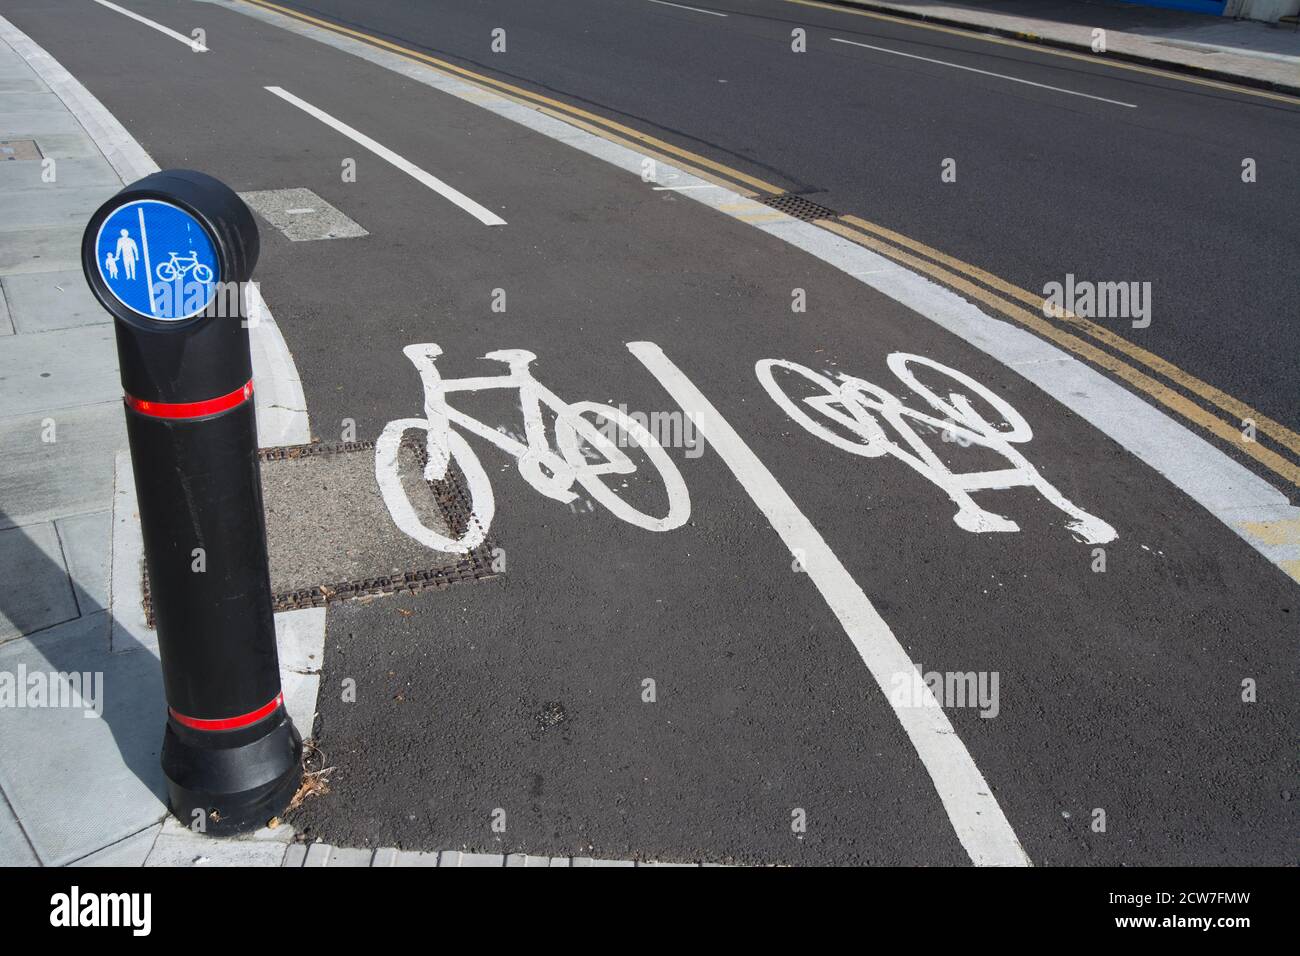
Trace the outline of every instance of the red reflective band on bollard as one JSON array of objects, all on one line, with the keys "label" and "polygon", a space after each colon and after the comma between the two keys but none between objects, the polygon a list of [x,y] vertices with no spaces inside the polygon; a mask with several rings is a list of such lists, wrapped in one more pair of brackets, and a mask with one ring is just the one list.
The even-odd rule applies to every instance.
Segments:
[{"label": "red reflective band on bollard", "polygon": [[283,693],[281,692],[267,704],[249,713],[236,717],[217,719],[204,719],[192,718],[181,714],[173,708],[168,708],[172,717],[185,726],[202,731],[215,731],[234,730],[249,726],[274,713],[283,703]]},{"label": "red reflective band on bollard", "polygon": [[142,414],[157,418],[174,419],[198,418],[213,415],[234,408],[252,396],[253,392],[253,383],[251,379],[246,384],[224,396],[199,402],[187,403],[166,403],[140,400],[128,394],[124,396],[127,405],[133,410]]}]

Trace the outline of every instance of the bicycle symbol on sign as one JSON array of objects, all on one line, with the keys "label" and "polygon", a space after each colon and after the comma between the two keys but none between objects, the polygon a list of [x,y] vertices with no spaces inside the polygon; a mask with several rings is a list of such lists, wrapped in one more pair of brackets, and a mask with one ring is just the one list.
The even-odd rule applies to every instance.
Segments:
[{"label": "bicycle symbol on sign", "polygon": [[[471,446],[452,425],[483,438],[516,459],[518,472],[537,492],[567,505],[579,498],[572,485],[578,484],[590,497],[625,522],[652,531],[667,531],[682,526],[691,516],[687,486],[670,457],[647,429],[618,409],[594,401],[567,403],[531,376],[530,366],[537,355],[522,349],[490,351],[483,358],[507,365],[505,374],[443,380],[434,362],[443,350],[435,343],[405,346],[403,352],[420,373],[424,391],[424,417],[389,421],[376,443],[375,475],[384,500],[397,526],[415,540],[437,551],[467,554],[484,541],[494,516],[495,504],[490,480]],[[473,517],[462,536],[452,539],[423,525],[400,479],[398,453],[403,436],[411,429],[426,432],[427,463],[422,477],[427,481],[441,481],[454,460],[465,478]],[[447,405],[448,393],[479,391],[516,390],[525,421],[522,441]],[[633,475],[638,466],[619,445],[643,452],[651,470],[657,472],[667,494],[668,509],[662,517],[639,511],[605,482],[605,477]],[[555,451],[547,436],[543,408],[554,414]],[[610,440],[623,434],[627,442]]]},{"label": "bicycle symbol on sign", "polygon": [[187,256],[181,256],[173,250],[168,261],[160,262],[156,268],[156,275],[160,281],[169,283],[192,272],[194,280],[201,283],[210,283],[214,277],[211,268],[204,264],[198,262],[198,251],[193,251]]}]

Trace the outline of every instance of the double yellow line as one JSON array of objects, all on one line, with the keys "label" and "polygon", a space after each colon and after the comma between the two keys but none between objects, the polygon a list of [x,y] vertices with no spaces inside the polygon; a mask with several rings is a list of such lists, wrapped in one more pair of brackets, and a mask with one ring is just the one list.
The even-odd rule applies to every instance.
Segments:
[{"label": "double yellow line", "polygon": [[[1300,435],[1239,400],[1104,327],[1066,311],[1055,323],[1044,314],[1044,297],[1025,290],[979,268],[856,216],[844,215],[839,221],[819,220],[817,224],[928,276],[1113,374],[1184,418],[1244,453],[1293,485],[1300,487],[1300,464],[1265,446],[1257,438],[1262,433],[1274,443],[1300,457]],[[1230,423],[1183,394],[1187,392],[1234,418]]]},{"label": "double yellow line", "polygon": [[[1300,488],[1300,463],[1260,441],[1258,435],[1267,436],[1272,445],[1300,458],[1300,435],[1251,407],[1104,327],[1070,313],[1050,318],[1044,314],[1044,296],[1027,291],[982,269],[887,228],[854,215],[841,215],[834,219],[817,219],[815,224],[923,274],[1105,370],[1183,418],[1235,448],[1292,485]],[[605,117],[367,33],[326,21],[264,0],[242,1],[383,49],[555,117],[601,137],[667,161],[699,177],[752,198],[768,198],[785,194],[780,187]],[[1229,421],[1206,406],[1233,417]]]}]

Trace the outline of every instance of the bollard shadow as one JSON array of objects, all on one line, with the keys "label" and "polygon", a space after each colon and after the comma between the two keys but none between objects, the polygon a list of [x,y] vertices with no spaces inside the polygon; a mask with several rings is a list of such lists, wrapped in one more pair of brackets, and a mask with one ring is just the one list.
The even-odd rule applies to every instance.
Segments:
[{"label": "bollard shadow", "polygon": [[[20,666],[27,674],[99,675],[99,718],[85,718],[86,704],[94,702],[88,690],[73,707],[54,705],[52,693],[44,706],[0,707],[0,768],[25,831],[46,834],[41,855],[82,857],[160,819],[166,808],[166,783],[159,763],[166,712],[160,665],[155,653],[121,627],[113,649],[113,613],[59,560],[54,559],[31,535],[29,526],[0,529],[0,562],[18,571],[16,577],[0,586],[0,615],[23,636],[0,642],[0,675],[11,674],[16,684]],[[69,589],[77,617],[49,624],[49,603],[31,599],[42,590],[61,591],[59,581]],[[9,519],[0,509],[0,525]]]}]

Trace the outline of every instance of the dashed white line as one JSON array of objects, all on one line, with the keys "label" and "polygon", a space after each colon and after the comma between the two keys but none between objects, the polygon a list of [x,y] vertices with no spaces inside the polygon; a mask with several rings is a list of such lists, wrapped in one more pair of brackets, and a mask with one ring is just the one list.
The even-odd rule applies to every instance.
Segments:
[{"label": "dashed white line", "polygon": [[1066,94],[1090,99],[1128,108],[1137,108],[1138,105],[1039,83],[1019,78],[962,65],[845,39],[832,37],[832,41],[917,60],[993,77]]},{"label": "dashed white line", "polygon": [[676,3],[668,2],[668,0],[648,0],[650,2],[704,14],[727,18],[728,14],[724,13],[697,8]]},{"label": "dashed white line", "polygon": [[856,581],[773,475],[686,375],[652,342],[632,342],[627,348],[644,364],[698,428],[709,448],[719,455],[806,572],[838,620],[895,713],[929,775],[960,841],[975,865],[1026,866],[1031,864],[983,775],[926,685],[920,684],[923,699],[900,703],[895,692],[900,676],[910,684],[917,668]]},{"label": "dashed white line", "polygon": [[449,185],[368,136],[278,86],[266,86],[266,90],[317,119],[365,148],[445,198],[486,225],[504,225],[506,221],[493,212]]},{"label": "dashed white line", "polygon": [[183,43],[195,52],[208,52],[208,48],[191,37],[179,33],[165,26],[107,0],[93,0],[98,4],[130,18]]}]

